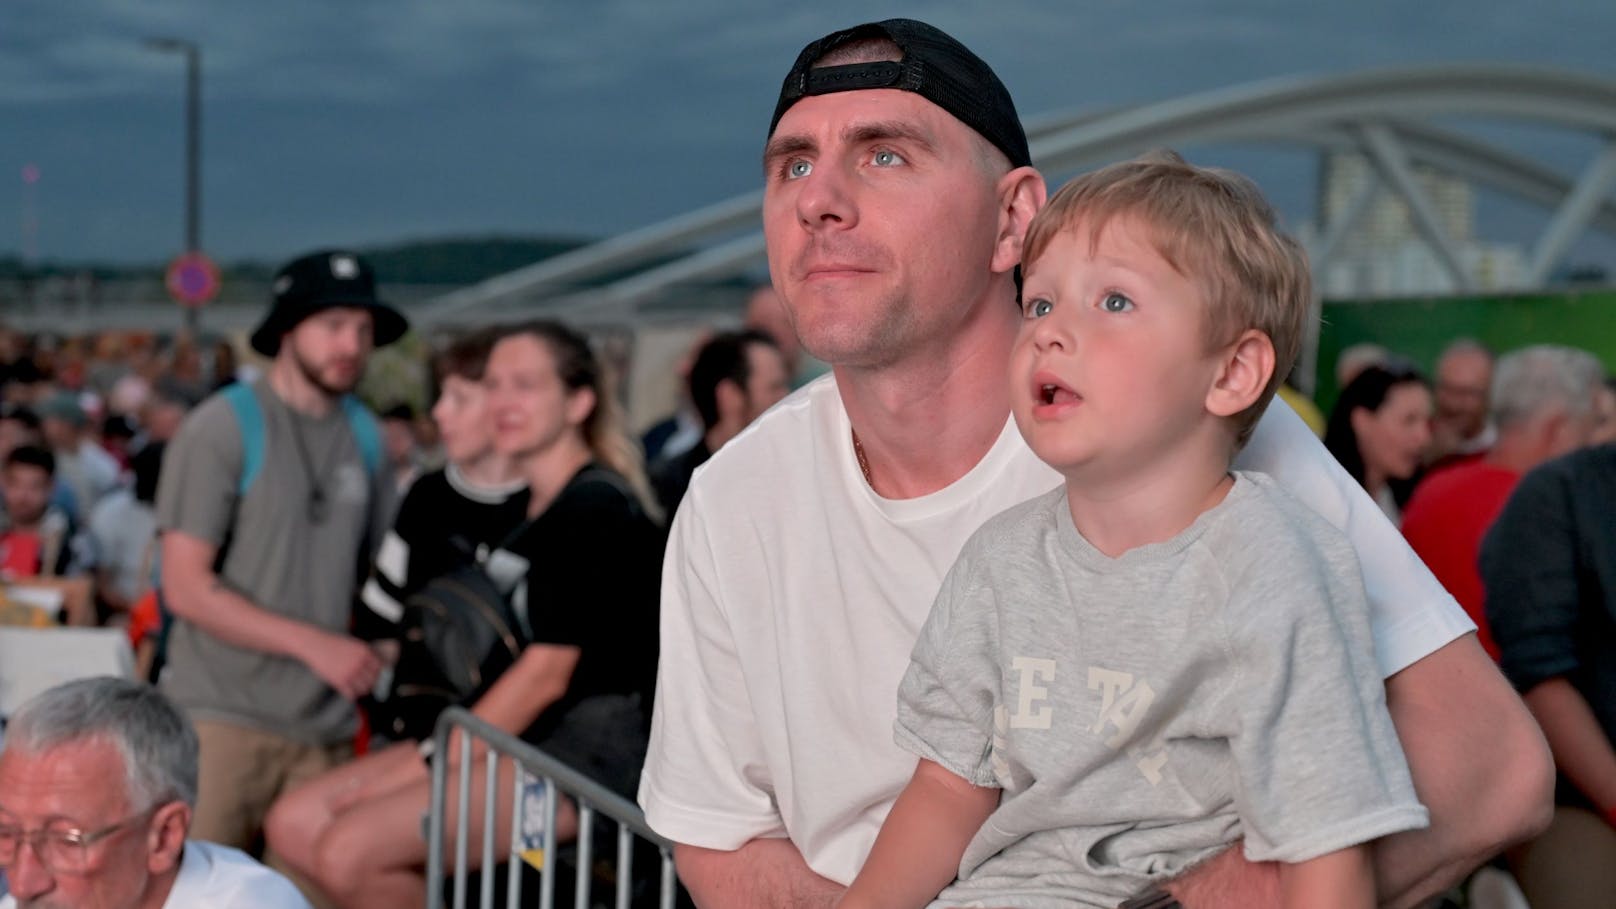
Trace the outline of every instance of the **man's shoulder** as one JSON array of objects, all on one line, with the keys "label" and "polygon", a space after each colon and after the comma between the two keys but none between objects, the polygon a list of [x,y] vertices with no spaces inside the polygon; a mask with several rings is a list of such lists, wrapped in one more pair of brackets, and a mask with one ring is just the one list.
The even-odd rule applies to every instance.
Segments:
[{"label": "man's shoulder", "polygon": [[200,444],[220,444],[234,440],[238,444],[241,437],[240,417],[225,390],[207,397],[187,414],[171,444],[175,447]]},{"label": "man's shoulder", "polygon": [[287,878],[235,848],[197,840],[187,840],[180,875],[164,904],[164,909],[281,909],[307,909],[309,904]]},{"label": "man's shoulder", "polygon": [[1560,508],[1566,501],[1585,502],[1589,494],[1603,492],[1616,497],[1616,442],[1582,448],[1539,465],[1522,477],[1505,511],[1518,513],[1523,509],[1548,507]]},{"label": "man's shoulder", "polygon": [[1616,442],[1585,447],[1546,463],[1544,472],[1574,482],[1589,478],[1599,478],[1608,481],[1616,480]]},{"label": "man's shoulder", "polygon": [[89,516],[89,524],[92,528],[110,531],[116,531],[133,511],[137,503],[133,491],[125,487],[117,487],[105,494],[92,506]]},{"label": "man's shoulder", "polygon": [[1345,533],[1283,487],[1269,475],[1254,471],[1238,471],[1237,475],[1240,488],[1220,511],[1213,538],[1219,545],[1220,556],[1236,574],[1246,571],[1268,572],[1277,571],[1291,572],[1321,556],[1331,560],[1356,559],[1355,551]]},{"label": "man's shoulder", "polygon": [[796,390],[723,445],[702,464],[692,479],[691,490],[711,496],[723,490],[739,490],[739,481],[750,479],[775,485],[790,481],[793,472],[813,463],[813,452],[828,450],[827,432],[846,420],[833,375],[827,374]]},{"label": "man's shoulder", "polygon": [[1511,483],[1517,475],[1510,471],[1488,463],[1481,459],[1474,459],[1435,470],[1419,483],[1410,500],[1410,507],[1423,500],[1435,503],[1446,503],[1467,497],[1479,488],[1503,484],[1508,479]]}]

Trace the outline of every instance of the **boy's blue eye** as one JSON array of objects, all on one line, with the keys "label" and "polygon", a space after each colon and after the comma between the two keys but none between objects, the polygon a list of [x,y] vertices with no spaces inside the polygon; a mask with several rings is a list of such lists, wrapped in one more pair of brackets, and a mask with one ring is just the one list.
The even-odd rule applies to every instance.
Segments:
[{"label": "boy's blue eye", "polygon": [[1053,310],[1053,303],[1047,299],[1043,298],[1037,298],[1028,302],[1026,305],[1025,313],[1028,318],[1039,318],[1047,315]]},{"label": "boy's blue eye", "polygon": [[1116,313],[1128,311],[1134,308],[1134,303],[1127,297],[1119,293],[1113,292],[1105,295],[1101,302],[1101,307],[1104,311]]}]

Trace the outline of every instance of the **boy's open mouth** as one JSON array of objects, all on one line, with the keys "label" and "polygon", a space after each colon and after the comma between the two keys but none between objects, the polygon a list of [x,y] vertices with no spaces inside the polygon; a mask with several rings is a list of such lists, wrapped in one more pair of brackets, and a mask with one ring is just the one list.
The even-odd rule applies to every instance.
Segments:
[{"label": "boy's open mouth", "polygon": [[1042,404],[1049,405],[1060,403],[1069,403],[1078,401],[1079,397],[1075,392],[1058,383],[1047,382],[1039,384],[1037,397]]}]

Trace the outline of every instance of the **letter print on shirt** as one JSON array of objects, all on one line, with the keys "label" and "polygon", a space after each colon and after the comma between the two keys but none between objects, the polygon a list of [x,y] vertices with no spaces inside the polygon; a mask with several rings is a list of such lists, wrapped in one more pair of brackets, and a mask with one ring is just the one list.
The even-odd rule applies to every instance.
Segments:
[{"label": "letter print on shirt", "polygon": [[[1140,726],[1155,699],[1155,691],[1143,677],[1137,680],[1129,673],[1090,666],[1088,674],[1088,688],[1101,691],[1101,705],[1098,717],[1089,731],[1101,735],[1109,726],[1117,731],[1104,741],[1107,747],[1117,749],[1125,745]],[[1148,743],[1134,745],[1126,749],[1143,776],[1154,786],[1161,782],[1168,757],[1164,743],[1159,737]]]},{"label": "letter print on shirt", "polygon": [[1052,728],[1053,708],[1047,705],[1048,685],[1055,680],[1056,664],[1054,660],[1021,656],[1012,658],[1012,670],[1019,674],[1017,686],[1017,709],[1010,719],[1010,727],[1016,729],[1048,729]]}]

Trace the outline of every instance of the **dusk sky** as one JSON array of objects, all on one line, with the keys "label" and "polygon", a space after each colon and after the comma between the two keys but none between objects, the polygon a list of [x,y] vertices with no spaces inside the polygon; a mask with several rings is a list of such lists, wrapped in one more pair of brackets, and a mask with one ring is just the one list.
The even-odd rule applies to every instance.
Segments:
[{"label": "dusk sky", "polygon": [[[1136,0],[768,4],[715,1],[542,3],[531,0],[275,0],[259,4],[210,0],[5,0],[0,24],[0,255],[24,252],[24,167],[36,165],[34,251],[40,259],[162,262],[182,242],[182,57],[143,46],[146,35],[197,40],[204,52],[204,247],[218,258],[274,260],[323,244],[372,245],[455,234],[610,235],[759,187],[758,155],[781,76],[803,43],[832,29],[895,14],[922,17],[963,39],[998,70],[1026,116],[1155,100],[1282,75],[1350,72],[1395,65],[1465,62],[1526,62],[1616,78],[1616,3],[1600,0],[1491,3],[1474,0],[1271,2]],[[1307,204],[1306,181],[1282,171],[1254,174],[1287,211]]]}]

